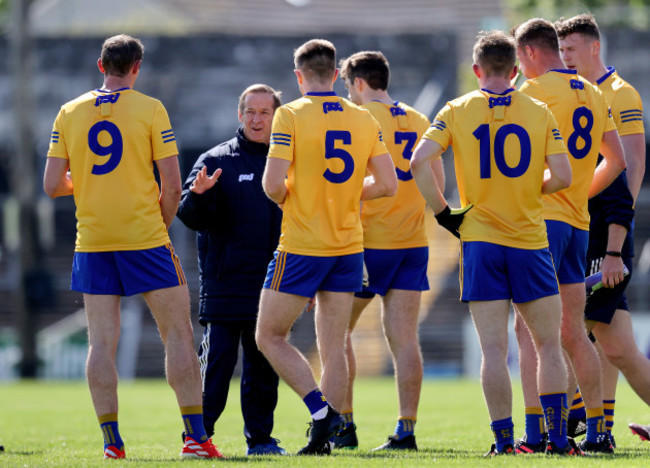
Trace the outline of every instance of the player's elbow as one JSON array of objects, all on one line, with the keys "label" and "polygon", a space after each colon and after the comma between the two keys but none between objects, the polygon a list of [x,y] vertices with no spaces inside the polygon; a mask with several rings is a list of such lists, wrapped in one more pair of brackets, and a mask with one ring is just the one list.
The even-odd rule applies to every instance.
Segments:
[{"label": "player's elbow", "polygon": [[569,173],[564,173],[560,175],[557,177],[558,183],[558,190],[562,190],[568,188],[571,184],[572,180],[572,176],[571,172],[567,172]]},{"label": "player's elbow", "polygon": [[61,195],[61,185],[59,181],[45,175],[43,182],[43,189],[47,196],[51,198],[55,198]]},{"label": "player's elbow", "polygon": [[412,173],[414,174],[418,174],[425,170],[425,166],[428,166],[428,162],[423,159],[422,159],[415,156],[410,160],[410,168]]},{"label": "player's elbow", "polygon": [[277,203],[282,203],[284,200],[286,192],[286,188],[284,184],[284,180],[278,181],[273,181],[267,178],[263,179],[263,189],[267,196],[273,201]]},{"label": "player's elbow", "polygon": [[396,176],[394,176],[385,181],[384,188],[384,196],[391,197],[395,195],[397,191],[398,185]]},{"label": "player's elbow", "polygon": [[165,196],[179,204],[182,196],[182,186],[179,182],[178,184],[167,184],[163,189]]},{"label": "player's elbow", "polygon": [[53,198],[55,198],[56,190],[56,186],[52,185],[47,179],[45,179],[43,185],[44,191],[48,197]]}]

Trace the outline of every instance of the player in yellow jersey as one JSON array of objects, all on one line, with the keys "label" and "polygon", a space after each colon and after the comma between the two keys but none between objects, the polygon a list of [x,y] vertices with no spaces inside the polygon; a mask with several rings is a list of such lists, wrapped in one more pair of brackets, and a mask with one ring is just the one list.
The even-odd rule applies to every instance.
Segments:
[{"label": "player in yellow jersey", "polygon": [[[414,433],[421,388],[423,370],[417,330],[421,292],[428,289],[427,271],[428,247],[424,222],[425,202],[413,179],[409,166],[413,149],[430,124],[428,118],[409,106],[391,99],[387,91],[390,74],[388,61],[381,52],[365,51],[356,53],[340,62],[341,76],[349,92],[350,100],[370,111],[380,124],[384,141],[391,155],[398,179],[398,189],[395,196],[363,202],[361,215],[364,231],[364,262],[367,269],[369,286],[355,294],[347,346],[349,374],[348,392],[343,412],[347,425],[334,439],[335,448],[356,448],[358,444],[352,409],[353,384],[355,375],[355,358],[350,335],[362,312],[376,294],[382,295],[382,318],[385,334],[392,354],[398,391],[399,415],[395,431],[379,449],[384,450],[403,449],[417,449]],[[441,159],[434,162],[440,180],[444,180]]]},{"label": "player in yellow jersey", "polygon": [[[301,396],[313,417],[308,444],[299,451],[301,455],[330,453],[329,439],[343,427],[344,421],[337,410],[342,408],[347,388],[346,337],[352,306],[353,292],[361,289],[363,264],[363,235],[359,212],[359,201],[394,195],[397,184],[394,167],[381,138],[379,125],[368,112],[333,93],[333,84],[337,77],[336,50],[330,41],[315,39],[302,44],[294,53],[295,73],[303,97],[280,107],[274,115],[269,153],[263,179],[263,188],[269,197],[284,208],[279,247],[270,264],[261,297],[256,338],[258,345],[278,374]],[[309,299],[315,296],[317,300],[315,316],[318,345],[322,365],[321,392],[303,355],[287,341],[289,331]]]},{"label": "player in yellow jersey", "polygon": [[[203,429],[201,383],[198,361],[194,349],[188,290],[182,268],[170,242],[167,230],[175,215],[181,192],[181,182],[174,134],[165,109],[161,103],[132,89],[140,70],[144,48],[139,40],[126,35],[118,35],[105,40],[97,67],[105,75],[102,88],[88,92],[62,106],[53,127],[44,178],[44,190],[51,197],[73,195],[76,205],[77,235],[72,274],[71,289],[82,292],[88,321],[89,350],[87,364],[87,378],[94,406],[104,437],[104,458],[125,458],[124,444],[118,429],[117,374],[115,360],[120,332],[120,297],[141,293],[156,319],[165,348],[167,379],[175,392],[185,426],[185,444],[181,452],[182,457],[222,457]],[[159,170],[161,185],[160,190],[153,175],[154,162]]]},{"label": "player in yellow jersey", "polygon": [[632,231],[633,223],[633,203],[638,195],[645,171],[645,138],[642,103],[638,92],[618,75],[614,68],[605,66],[601,57],[600,33],[595,18],[590,14],[583,14],[555,23],[560,41],[560,51],[564,62],[568,68],[577,70],[579,74],[598,86],[609,102],[625,153],[626,169],[611,186],[589,201],[589,211],[591,216],[589,244],[586,276],[601,271],[605,288],[593,293],[588,297],[585,313],[588,327],[596,338],[596,344],[606,355],[601,359],[604,405],[607,428],[610,435],[613,427],[616,386],[620,370],[635,391],[646,403],[650,405],[650,361],[636,346],[632,329],[632,323],[625,291],[631,275],[627,275],[624,281],[618,281],[626,266],[631,273],[634,252]]},{"label": "player in yellow jersey", "polygon": [[[550,247],[559,283],[563,309],[562,318],[562,342],[582,390],[587,410],[587,442],[583,446],[591,451],[597,445],[600,451],[612,452],[613,448],[605,428],[599,358],[587,335],[584,323],[585,289],[584,277],[588,239],[589,219],[587,200],[607,187],[625,167],[622,148],[609,110],[609,106],[602,93],[574,71],[565,69],[559,54],[557,33],[551,23],[542,19],[532,19],[517,27],[514,32],[520,64],[527,80],[519,90],[547,104],[557,120],[561,134],[566,142],[574,177],[570,188],[544,197],[544,217],[546,221]],[[520,350],[520,364],[527,418],[525,439],[518,441],[517,449],[524,453],[538,450],[544,432],[539,421],[540,408],[538,397],[543,391],[537,389],[534,375],[535,363],[534,349],[520,315],[516,314],[515,326]],[[605,158],[597,164],[599,148]]]},{"label": "player in yellow jersey", "polygon": [[[571,173],[565,147],[553,116],[545,105],[511,88],[511,81],[517,74],[515,46],[512,39],[499,30],[481,34],[474,46],[473,69],[481,88],[448,103],[438,114],[416,149],[411,162],[412,173],[425,199],[436,215],[438,222],[461,238],[461,300],[468,302],[482,349],[481,381],[496,442],[487,455],[514,453],[512,410],[512,392],[506,359],[508,347],[508,319],[511,302],[517,303],[535,339],[539,360],[538,375],[549,432],[548,453],[575,455],[580,453],[567,439],[566,426],[561,423],[566,407],[566,368],[561,356],[560,336],[561,304],[543,219],[542,194],[552,193],[570,186]],[[434,176],[430,160],[438,158],[451,145],[453,149],[458,186],[463,212],[455,213],[450,210]]]}]

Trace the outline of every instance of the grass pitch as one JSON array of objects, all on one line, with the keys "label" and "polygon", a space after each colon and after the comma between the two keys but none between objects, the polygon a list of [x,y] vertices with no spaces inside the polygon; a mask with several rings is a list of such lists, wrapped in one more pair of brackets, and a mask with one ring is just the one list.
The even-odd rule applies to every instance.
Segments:
[{"label": "grass pitch", "polygon": [[[154,467],[196,463],[200,466],[238,465],[319,467],[326,466],[356,467],[447,466],[573,466],[650,467],[650,443],[641,441],[626,428],[629,422],[650,423],[650,409],[621,381],[617,398],[615,426],[614,431],[618,447],[616,455],[578,458],[547,457],[543,455],[483,458],[493,439],[479,381],[462,379],[424,380],[416,433],[419,452],[388,454],[371,453],[370,449],[381,444],[394,429],[397,414],[396,393],[392,378],[359,379],[355,389],[355,419],[360,445],[357,451],[337,451],[330,457],[246,457],[237,380],[233,383],[227,408],[217,425],[214,441],[229,460],[180,460],[182,422],[171,390],[163,380],[140,380],[120,383],[120,430],[126,444],[127,461],[102,461],[102,440],[85,382],[56,382],[40,381],[0,384],[0,445],[5,445],[5,452],[0,454],[0,467],[17,467],[122,466],[139,466]],[[274,434],[291,455],[306,443],[305,432],[309,416],[302,402],[289,388],[281,384]],[[515,434],[523,434],[523,411],[520,388],[514,383]]]}]

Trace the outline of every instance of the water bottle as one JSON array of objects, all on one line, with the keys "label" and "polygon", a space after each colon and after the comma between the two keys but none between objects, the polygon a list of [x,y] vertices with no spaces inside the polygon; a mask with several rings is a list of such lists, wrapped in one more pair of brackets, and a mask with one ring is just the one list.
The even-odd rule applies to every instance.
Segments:
[{"label": "water bottle", "polygon": [[[601,271],[589,276],[585,280],[585,284],[587,295],[591,295],[594,292],[604,287],[602,281],[602,272]],[[629,272],[628,268],[624,265],[623,271],[624,277],[628,276]]]}]

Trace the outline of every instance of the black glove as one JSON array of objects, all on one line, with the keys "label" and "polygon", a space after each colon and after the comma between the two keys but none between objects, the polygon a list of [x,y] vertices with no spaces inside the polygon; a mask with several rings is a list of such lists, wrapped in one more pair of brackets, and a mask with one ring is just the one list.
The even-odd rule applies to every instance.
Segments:
[{"label": "black glove", "polygon": [[473,208],[472,203],[463,208],[451,210],[448,205],[439,213],[435,217],[438,223],[458,238],[460,238],[460,234],[458,230],[462,222],[466,212]]}]

